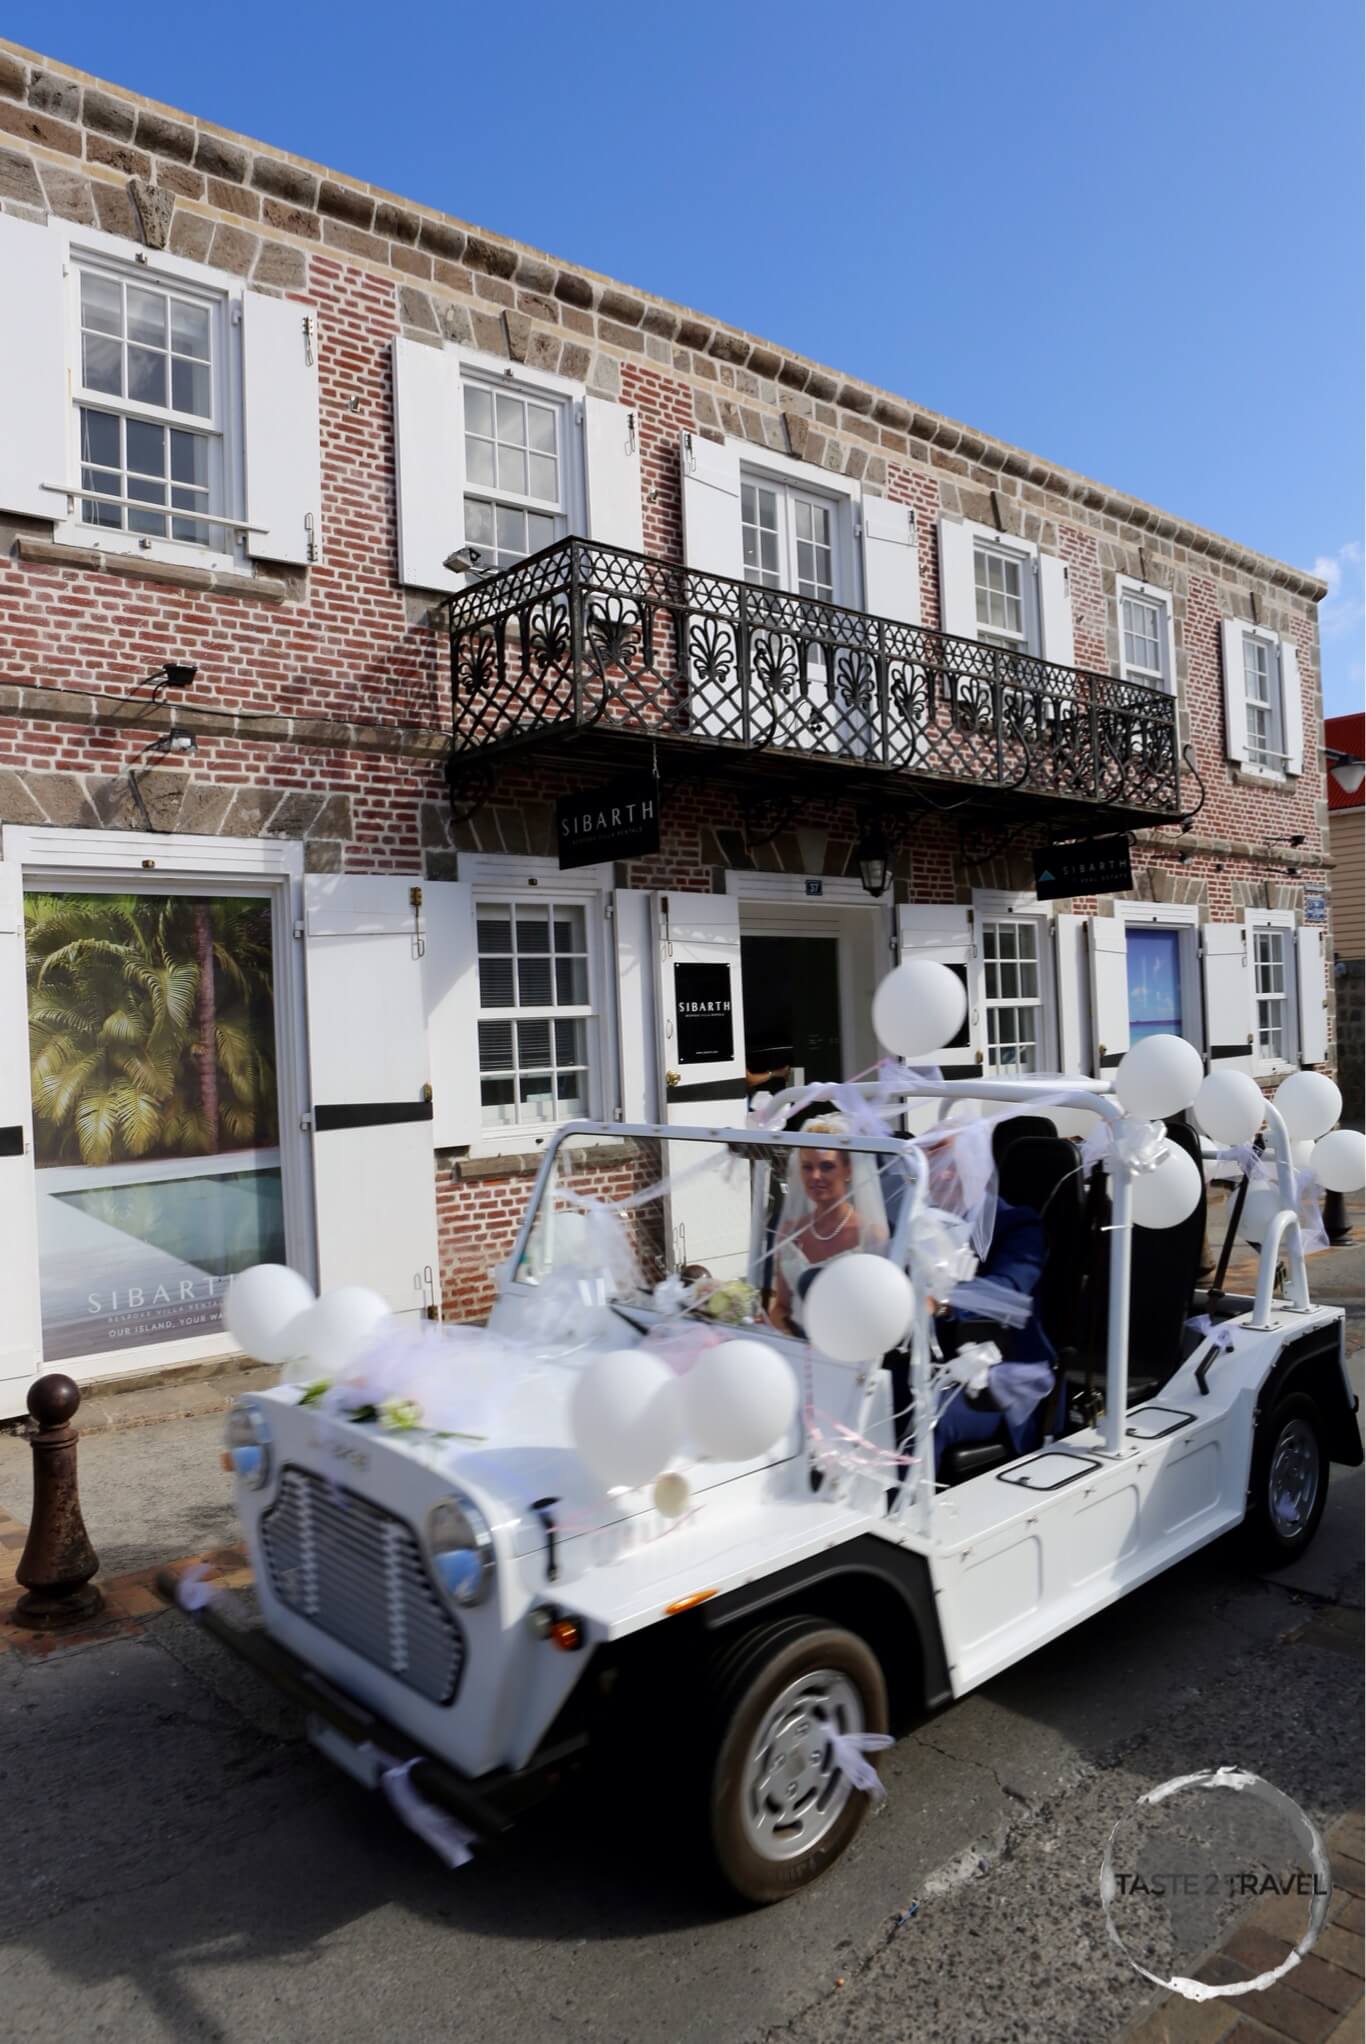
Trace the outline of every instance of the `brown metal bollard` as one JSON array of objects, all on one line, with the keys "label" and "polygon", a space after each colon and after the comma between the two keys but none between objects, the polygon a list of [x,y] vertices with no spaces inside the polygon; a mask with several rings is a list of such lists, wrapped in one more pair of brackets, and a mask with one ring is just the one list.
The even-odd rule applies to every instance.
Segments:
[{"label": "brown metal bollard", "polygon": [[100,1565],[82,1520],[77,1475],[77,1434],[70,1424],[80,1404],[80,1389],[70,1377],[55,1372],[38,1379],[28,1391],[27,1407],[37,1426],[28,1436],[33,1456],[33,1507],[29,1532],[16,1575],[27,1591],[13,1612],[15,1623],[33,1629],[54,1630],[86,1621],[103,1607],[103,1595],[91,1580]]}]

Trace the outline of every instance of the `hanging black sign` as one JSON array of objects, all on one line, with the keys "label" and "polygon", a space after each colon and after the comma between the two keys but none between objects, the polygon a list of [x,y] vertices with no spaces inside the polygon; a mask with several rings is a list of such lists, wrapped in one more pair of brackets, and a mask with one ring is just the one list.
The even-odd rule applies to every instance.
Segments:
[{"label": "hanging black sign", "polygon": [[560,869],[572,869],[605,860],[645,856],[659,850],[659,793],[657,776],[645,771],[606,785],[559,797],[556,803],[556,837]]},{"label": "hanging black sign", "polygon": [[734,1055],[733,1017],[730,967],[724,963],[679,963],[674,966],[674,983],[678,1064],[685,1065],[729,1061]]},{"label": "hanging black sign", "polygon": [[1095,895],[1126,892],[1133,888],[1129,836],[1120,835],[1061,844],[1034,850],[1035,892],[1040,902],[1079,895]]}]

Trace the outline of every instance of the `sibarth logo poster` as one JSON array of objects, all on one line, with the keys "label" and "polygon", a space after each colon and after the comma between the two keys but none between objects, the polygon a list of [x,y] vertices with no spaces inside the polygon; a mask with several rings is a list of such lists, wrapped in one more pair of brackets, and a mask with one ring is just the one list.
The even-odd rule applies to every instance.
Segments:
[{"label": "sibarth logo poster", "polygon": [[283,1260],[285,1247],[275,1075],[272,909],[265,898],[35,890],[24,901],[43,1352],[48,1363],[217,1333],[231,1275],[255,1262]]},{"label": "sibarth logo poster", "polygon": [[734,1055],[733,1011],[730,967],[724,963],[679,963],[674,966],[674,981],[678,1062],[688,1065],[729,1061]]}]

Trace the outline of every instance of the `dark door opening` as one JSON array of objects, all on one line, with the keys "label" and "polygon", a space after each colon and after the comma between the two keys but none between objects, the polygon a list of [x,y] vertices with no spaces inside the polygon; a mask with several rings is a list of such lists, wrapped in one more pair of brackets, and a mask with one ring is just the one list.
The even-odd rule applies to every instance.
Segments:
[{"label": "dark door opening", "polygon": [[839,952],[838,938],[741,934],[741,954],[746,1063],[750,1084],[774,1090],[784,1085],[838,1080],[844,1076],[840,1025]]}]

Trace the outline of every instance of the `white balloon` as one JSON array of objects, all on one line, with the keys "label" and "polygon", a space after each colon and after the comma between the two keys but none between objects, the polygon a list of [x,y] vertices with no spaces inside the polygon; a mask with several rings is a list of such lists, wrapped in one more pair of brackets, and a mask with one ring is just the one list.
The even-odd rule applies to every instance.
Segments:
[{"label": "white balloon", "polygon": [[655,1509],[665,1518],[679,1518],[685,1515],[690,1508],[692,1499],[691,1487],[686,1476],[679,1472],[667,1472],[658,1476],[653,1489],[653,1501]]},{"label": "white balloon", "polygon": [[885,1048],[904,1060],[923,1057],[949,1044],[961,1027],[968,1009],[965,984],[945,965],[935,960],[914,959],[903,962],[886,975],[875,992],[872,1005],[872,1021],[877,1038]]},{"label": "white balloon", "polygon": [[381,1323],[389,1317],[390,1307],[382,1296],[366,1287],[344,1286],[327,1291],[293,1321],[277,1340],[278,1357],[286,1366],[287,1380],[297,1381],[315,1374],[337,1375],[352,1365],[372,1342]]},{"label": "white balloon", "polygon": [[834,1259],[817,1272],[801,1307],[804,1331],[812,1345],[824,1355],[842,1362],[873,1362],[900,1345],[909,1329],[913,1306],[912,1286],[905,1272],[885,1257],[867,1253],[853,1253]]},{"label": "white balloon", "polygon": [[645,1349],[610,1351],[598,1357],[581,1375],[571,1395],[569,1414],[572,1440],[581,1460],[606,1488],[639,1486],[656,1477],[682,1446],[682,1414],[678,1378],[665,1363]]},{"label": "white balloon", "polygon": [[1342,1112],[1342,1096],[1336,1084],[1323,1073],[1307,1070],[1292,1074],[1281,1083],[1274,1097],[1274,1103],[1284,1118],[1291,1139],[1316,1139],[1331,1130]]},{"label": "white balloon", "polygon": [[786,1434],[798,1407],[798,1389],[795,1375],[783,1357],[766,1342],[739,1337],[705,1350],[691,1370],[675,1381],[681,1388],[687,1437],[701,1453],[721,1461],[749,1460],[774,1446]]},{"label": "white balloon", "polygon": [[265,1262],[242,1271],[232,1278],[223,1305],[223,1319],[228,1332],[248,1355],[264,1363],[279,1363],[285,1355],[279,1340],[293,1321],[315,1301],[312,1288],[302,1276],[286,1266]]},{"label": "white balloon", "polygon": [[1253,1247],[1260,1248],[1276,1215],[1283,1209],[1278,1188],[1274,1182],[1258,1181],[1250,1186],[1239,1222],[1239,1233]]},{"label": "white balloon", "polygon": [[1153,1170],[1136,1173],[1133,1182],[1133,1218],[1136,1225],[1156,1229],[1172,1227],[1186,1219],[1197,1207],[1202,1188],[1202,1173],[1189,1155],[1174,1144],[1169,1144],[1167,1154]]},{"label": "white balloon", "polygon": [[1316,1177],[1326,1190],[1347,1194],[1362,1190],[1366,1185],[1366,1135],[1356,1130],[1338,1128],[1323,1136],[1313,1147],[1312,1166]]},{"label": "white balloon", "polygon": [[1305,1139],[1291,1142],[1289,1147],[1291,1163],[1297,1171],[1307,1170],[1312,1165],[1315,1143],[1311,1140]]},{"label": "white balloon", "polygon": [[1203,1060],[1192,1044],[1172,1034],[1158,1034],[1139,1040],[1122,1058],[1115,1072],[1114,1091],[1128,1113],[1140,1119],[1155,1120],[1181,1112],[1192,1105],[1203,1081]]},{"label": "white balloon", "polygon": [[1202,1081],[1194,1101],[1194,1113],[1199,1126],[1210,1139],[1225,1146],[1243,1145],[1251,1142],[1265,1119],[1265,1100],[1260,1090],[1246,1073],[1226,1070],[1212,1072]]}]

